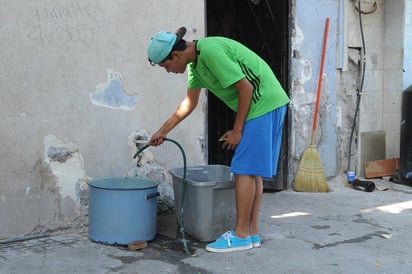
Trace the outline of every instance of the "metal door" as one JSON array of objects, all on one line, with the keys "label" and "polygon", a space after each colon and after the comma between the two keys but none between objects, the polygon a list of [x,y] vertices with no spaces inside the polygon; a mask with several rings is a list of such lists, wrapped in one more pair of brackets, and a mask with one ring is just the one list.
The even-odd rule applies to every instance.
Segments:
[{"label": "metal door", "polygon": [[[261,56],[271,67],[285,90],[289,90],[289,84],[288,80],[289,70],[289,32],[290,20],[289,16],[290,6],[290,0],[206,0],[207,24],[207,36],[214,36],[218,35],[228,37],[236,40],[244,44]],[[208,160],[209,164],[219,164],[230,165],[233,154],[231,151],[222,150],[218,138],[226,131],[232,128],[235,116],[235,113],[229,109],[219,100],[212,94],[208,92]],[[283,189],[287,187],[287,164],[288,154],[287,143],[288,129],[288,121],[285,122],[283,142],[277,176],[271,180],[265,180],[265,188],[277,190]]]}]

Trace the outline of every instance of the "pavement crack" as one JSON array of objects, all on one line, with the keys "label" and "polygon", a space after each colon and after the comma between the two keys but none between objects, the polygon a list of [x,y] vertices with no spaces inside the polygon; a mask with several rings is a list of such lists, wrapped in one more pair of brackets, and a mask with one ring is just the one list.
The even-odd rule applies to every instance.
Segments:
[{"label": "pavement crack", "polygon": [[379,223],[374,222],[371,220],[366,219],[362,214],[355,214],[357,215],[353,215],[357,218],[351,221],[355,223],[367,224],[375,227],[378,228],[388,229],[391,230],[391,229],[378,224]]},{"label": "pavement crack", "polygon": [[326,229],[328,229],[332,227],[329,225],[322,225],[324,226],[317,225],[313,225],[315,226],[311,226],[311,228],[319,230]]},{"label": "pavement crack", "polygon": [[109,255],[109,257],[111,257],[115,259],[119,260],[124,264],[130,264],[135,262],[139,260],[139,258],[134,256],[119,256]]},{"label": "pavement crack", "polygon": [[381,237],[382,234],[386,234],[388,232],[378,231],[376,232],[367,234],[363,236],[350,239],[336,242],[323,245],[322,245],[315,243],[313,247],[313,249],[319,249],[331,247],[335,247],[342,244],[353,244],[358,243],[365,242],[373,238],[374,237]]}]

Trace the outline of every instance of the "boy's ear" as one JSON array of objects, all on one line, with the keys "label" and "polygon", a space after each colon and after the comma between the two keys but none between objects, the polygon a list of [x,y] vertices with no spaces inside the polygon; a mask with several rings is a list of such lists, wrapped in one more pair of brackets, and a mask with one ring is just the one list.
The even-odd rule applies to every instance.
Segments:
[{"label": "boy's ear", "polygon": [[181,56],[181,52],[179,51],[172,51],[171,56],[172,54],[173,60],[176,56],[176,58],[180,58]]}]

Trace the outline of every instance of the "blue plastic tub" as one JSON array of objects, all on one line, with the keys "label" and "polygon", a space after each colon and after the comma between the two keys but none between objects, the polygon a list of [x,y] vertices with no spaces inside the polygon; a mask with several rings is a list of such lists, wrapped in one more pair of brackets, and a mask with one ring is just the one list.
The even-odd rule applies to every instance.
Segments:
[{"label": "blue plastic tub", "polygon": [[124,178],[118,177],[108,177],[91,180],[88,184],[89,186],[89,228],[88,233],[89,237],[92,241],[110,244],[115,244],[126,245],[131,242],[136,241],[148,241],[153,240],[156,236],[157,214],[157,197],[159,194],[157,190],[158,183],[149,179],[137,177],[128,177]]}]

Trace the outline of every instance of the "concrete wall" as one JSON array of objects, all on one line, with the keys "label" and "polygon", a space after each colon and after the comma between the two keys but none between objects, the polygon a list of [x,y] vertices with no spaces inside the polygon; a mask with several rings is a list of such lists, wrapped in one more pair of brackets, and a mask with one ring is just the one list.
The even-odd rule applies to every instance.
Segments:
[{"label": "concrete wall", "polygon": [[[360,109],[359,129],[360,137],[363,133],[383,131],[385,135],[385,142],[382,144],[365,143],[361,137],[358,143],[358,149],[365,150],[365,147],[372,151],[379,149],[377,146],[383,146],[384,157],[387,158],[399,157],[400,123],[400,113],[402,85],[403,51],[404,1],[388,0],[383,1],[377,1],[378,5],[377,11],[372,14],[362,16],[364,28],[366,54],[365,58],[366,62],[366,68],[365,79]],[[368,10],[372,9],[372,1],[363,1],[363,9]],[[360,174],[362,154],[358,154],[357,170]],[[352,36],[353,46],[359,45],[354,31]]]},{"label": "concrete wall", "polygon": [[[132,157],[137,149],[128,143],[128,137],[135,130],[143,128],[152,134],[174,110],[185,95],[186,75],[169,75],[159,67],[151,67],[147,61],[146,46],[152,34],[162,29],[174,30],[183,24],[189,28],[188,40],[204,36],[204,1],[179,0],[143,1],[122,0],[118,1],[96,0],[72,1],[27,0],[13,1],[0,1],[0,35],[2,39],[0,46],[0,200],[0,238],[32,233],[64,227],[84,224],[87,205],[87,181],[89,177],[124,176],[133,165]],[[199,108],[168,137],[178,140],[187,152],[190,164],[204,164],[203,138],[204,134],[204,112],[202,100]],[[151,150],[156,159],[168,168],[182,165],[178,149],[171,144]]]},{"label": "concrete wall", "polygon": [[405,16],[404,39],[404,55],[403,62],[404,66],[403,81],[403,88],[405,89],[411,85],[412,85],[412,0],[405,0]]},{"label": "concrete wall", "polygon": [[309,145],[311,137],[319,74],[326,19],[330,17],[330,22],[324,70],[317,128],[317,140],[318,150],[322,157],[323,167],[327,177],[336,175],[336,162],[337,156],[335,147],[330,144],[336,144],[336,93],[335,89],[336,53],[336,32],[339,15],[337,1],[316,1],[296,0],[296,18],[293,25],[294,29],[292,41],[292,67],[291,71],[292,91],[291,95],[292,103],[292,130],[291,134],[292,140],[291,154],[293,161],[293,170],[296,170],[303,152]]},{"label": "concrete wall", "polygon": [[[366,66],[364,82],[355,132],[352,144],[350,169],[355,169],[360,176],[362,172],[362,159],[361,150],[372,151],[377,149],[377,145],[382,146],[385,158],[399,157],[400,96],[402,89],[404,10],[404,1],[390,0],[378,0],[376,12],[362,15],[362,20],[365,42],[366,56],[362,56],[363,50],[357,7],[358,1],[335,0],[337,1],[296,0],[293,40],[292,73],[292,115],[291,150],[292,160],[291,169],[296,171],[303,150],[309,146],[318,76],[325,18],[330,17],[331,21],[325,65],[317,135],[317,143],[326,177],[333,177],[347,171],[350,134],[356,109],[357,95],[362,77],[361,73],[364,59]],[[384,138],[382,143],[376,144],[361,140],[362,133],[383,132]],[[374,1],[361,0],[361,8],[365,11],[372,11]]]},{"label": "concrete wall", "polygon": [[401,102],[401,96],[403,89],[403,71],[404,49],[405,1],[385,0],[384,5],[384,45],[383,49],[384,53],[384,59],[383,72],[384,70],[383,84],[382,119],[382,128],[385,132],[386,136],[385,149],[386,147],[386,158],[390,158],[399,157],[400,141]]}]

